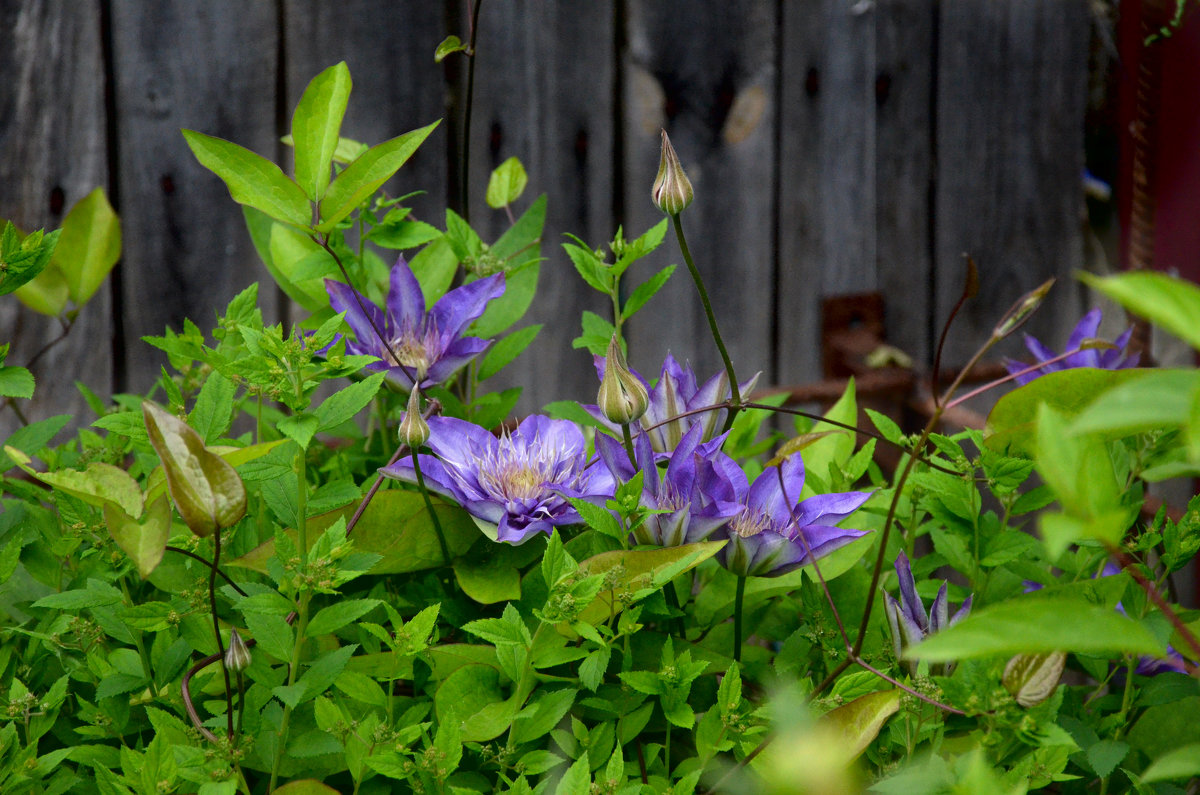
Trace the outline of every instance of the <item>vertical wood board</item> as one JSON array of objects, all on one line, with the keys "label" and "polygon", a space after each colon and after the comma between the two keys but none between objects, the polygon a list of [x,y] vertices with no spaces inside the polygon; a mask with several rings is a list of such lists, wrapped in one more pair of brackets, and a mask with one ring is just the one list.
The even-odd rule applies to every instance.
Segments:
[{"label": "vertical wood board", "polygon": [[489,390],[518,385],[524,387],[518,413],[536,412],[548,402],[571,398],[593,403],[597,382],[590,354],[571,347],[571,340],[580,334],[579,316],[584,309],[602,312],[610,305],[582,281],[562,247],[567,231],[598,247],[611,238],[616,226],[612,216],[614,160],[615,8],[612,0],[583,4],[522,2],[486,3],[481,10],[471,142],[470,202],[472,223],[488,243],[495,240],[510,226],[506,213],[486,207],[484,199],[489,173],[509,156],[518,156],[529,174],[528,188],[514,208],[514,216],[525,210],[542,192],[548,194],[547,217],[541,248],[542,257],[537,298],[518,327],[536,323],[545,324],[535,343],[499,376],[484,384]]},{"label": "vertical wood board", "polygon": [[[946,364],[961,364],[986,340],[999,317],[1018,297],[1054,275],[1060,283],[1026,329],[1052,348],[1061,349],[1080,314],[1079,291],[1070,274],[1082,265],[1082,173],[1089,21],[1086,4],[1061,0],[1013,0],[999,4],[983,0],[958,0],[940,5],[937,93],[937,179],[935,249],[937,319],[941,322],[960,295],[963,282],[962,253],[970,252],[980,268],[980,296],[961,314],[948,341],[945,356]],[[1024,349],[1013,339],[1002,350],[1016,356]]]},{"label": "vertical wood board", "polygon": [[[121,207],[125,231],[125,256],[121,267],[123,326],[127,360],[126,389],[143,393],[158,375],[166,355],[140,341],[143,335],[161,335],[168,326],[179,331],[185,316],[207,331],[232,297],[252,281],[270,284],[270,277],[257,258],[244,225],[241,206],[233,202],[223,182],[196,161],[179,131],[182,127],[225,138],[278,162],[279,152],[275,110],[278,21],[274,3],[215,0],[199,3],[171,0],[142,4],[122,0],[112,3]],[[274,290],[262,289],[259,297],[266,322],[275,322],[279,311]]]},{"label": "vertical wood board", "polygon": [[[745,2],[630,2],[624,70],[624,219],[627,238],[642,233],[664,217],[649,199],[660,158],[660,129],[666,129],[695,191],[695,202],[681,214],[682,223],[739,379],[744,380],[761,370],[763,385],[772,381],[775,276],[776,68],[778,41],[776,4],[752,0]],[[723,367],[694,286],[671,230],[661,249],[631,270],[631,283],[641,281],[668,263],[680,264],[672,280],[631,323],[631,364],[649,377],[656,377],[667,352],[691,363],[702,380]]]},{"label": "vertical wood board", "polygon": [[[108,188],[102,44],[100,38],[100,3],[91,1],[68,4],[49,2],[0,2],[0,29],[9,33],[0,52],[0,184],[0,219],[9,220],[26,232],[59,227],[71,206],[97,187]],[[40,358],[33,369],[37,387],[32,401],[20,400],[22,410],[30,421],[67,412],[86,423],[89,413],[73,382],[78,380],[105,396],[112,390],[112,326],[110,290],[106,282],[82,309],[68,337]],[[24,366],[37,352],[60,335],[59,321],[30,311],[10,295],[0,298],[0,342],[12,342],[7,365]],[[9,409],[0,412],[0,439],[8,436],[20,423]]]}]

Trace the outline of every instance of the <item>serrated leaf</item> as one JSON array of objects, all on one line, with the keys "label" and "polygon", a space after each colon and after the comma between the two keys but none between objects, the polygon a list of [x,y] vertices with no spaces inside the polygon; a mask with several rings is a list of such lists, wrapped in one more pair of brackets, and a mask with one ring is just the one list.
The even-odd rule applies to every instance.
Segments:
[{"label": "serrated leaf", "polygon": [[648,280],[637,287],[626,301],[622,309],[622,319],[626,320],[639,310],[662,288],[673,273],[677,265],[672,264],[665,267]]},{"label": "serrated leaf", "polygon": [[192,411],[189,415],[189,422],[197,431],[207,444],[213,443],[230,428],[233,416],[234,398],[237,388],[233,382],[218,372],[213,372],[205,380]]},{"label": "serrated leaf", "polygon": [[285,620],[283,616],[268,613],[246,612],[243,616],[247,628],[257,642],[257,647],[263,651],[281,661],[291,661],[294,648],[294,630]]},{"label": "serrated leaf", "polygon": [[285,417],[275,424],[280,433],[296,442],[303,449],[307,449],[311,441],[321,424],[320,420],[316,415],[306,412]]},{"label": "serrated leaf", "polygon": [[305,228],[311,223],[311,206],[305,192],[298,184],[287,177],[277,165],[251,151],[231,142],[186,129],[181,131],[193,153],[201,163],[224,181],[234,201],[255,208],[275,219]]},{"label": "serrated leaf", "polygon": [[371,599],[358,599],[338,602],[322,609],[312,618],[306,629],[306,637],[314,638],[326,634],[331,633],[364,616],[380,604],[379,600]]},{"label": "serrated leaf", "polygon": [[364,379],[340,390],[324,400],[314,413],[319,421],[317,432],[327,431],[351,419],[370,403],[379,392],[380,387],[387,374],[384,370],[370,375]]},{"label": "serrated leaf", "polygon": [[35,381],[33,375],[27,368],[16,366],[0,366],[0,397],[8,397],[26,399],[32,398],[35,390]]}]

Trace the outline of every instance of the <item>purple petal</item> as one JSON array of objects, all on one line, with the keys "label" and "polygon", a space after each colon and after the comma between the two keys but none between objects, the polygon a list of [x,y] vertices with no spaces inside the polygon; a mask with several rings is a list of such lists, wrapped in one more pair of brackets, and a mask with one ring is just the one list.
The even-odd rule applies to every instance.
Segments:
[{"label": "purple petal", "polygon": [[844,519],[860,507],[872,496],[873,492],[847,492],[813,496],[803,501],[796,510],[797,524],[801,526],[820,522],[822,524],[836,524]]},{"label": "purple petal", "polygon": [[1102,315],[1100,308],[1094,308],[1084,315],[1072,332],[1067,342],[1067,350],[1076,349],[1086,339],[1097,337]]},{"label": "purple petal", "polygon": [[800,455],[796,454],[785,459],[779,467],[769,467],[762,472],[751,486],[747,500],[747,504],[752,510],[761,511],[779,523],[785,525],[791,522],[791,509],[799,498],[804,482],[804,466]]},{"label": "purple petal", "polygon": [[384,316],[378,307],[351,287],[331,279],[325,279],[325,285],[331,306],[335,312],[345,312],[346,321],[354,332],[360,345],[373,355],[378,355],[383,349],[371,323],[372,319],[381,332],[386,333]]},{"label": "purple petal", "polygon": [[400,255],[390,272],[390,284],[387,302],[388,317],[397,331],[406,328],[416,329],[421,327],[425,318],[425,299],[419,283],[402,255]]},{"label": "purple petal", "polygon": [[902,551],[898,554],[895,564],[901,595],[901,602],[905,615],[912,621],[925,633],[928,629],[927,618],[924,611],[924,606],[917,594],[909,560],[906,554]]},{"label": "purple petal", "polygon": [[601,459],[615,478],[623,482],[630,480],[635,473],[633,466],[621,441],[602,433],[597,433],[595,437],[595,448]]},{"label": "purple petal", "polygon": [[943,582],[931,606],[929,616],[929,626],[931,632],[936,632],[948,626],[948,604],[947,597],[948,587],[947,583]]},{"label": "purple petal", "polygon": [[504,294],[505,286],[503,273],[495,275],[465,284],[444,294],[430,311],[430,318],[444,341],[459,337],[469,324],[482,315],[488,302]]},{"label": "purple petal", "polygon": [[[812,558],[821,558],[859,538],[866,535],[867,531],[826,526],[822,525],[810,525],[802,528],[803,537],[812,553]],[[804,544],[798,541],[791,542],[801,549],[803,563],[808,563],[812,560],[804,551]]]},{"label": "purple petal", "polygon": [[968,616],[969,615],[973,601],[973,595],[970,595],[962,604],[959,609],[949,620],[947,626],[952,626]]},{"label": "purple petal", "polygon": [[1030,335],[1026,334],[1024,338],[1026,347],[1035,358],[1040,362],[1044,362],[1057,356],[1055,352],[1049,349],[1038,340]]},{"label": "purple petal", "polygon": [[426,377],[422,383],[426,385],[431,385],[443,383],[460,370],[464,366],[491,347],[494,341],[471,337],[464,337],[454,341],[429,368]]}]

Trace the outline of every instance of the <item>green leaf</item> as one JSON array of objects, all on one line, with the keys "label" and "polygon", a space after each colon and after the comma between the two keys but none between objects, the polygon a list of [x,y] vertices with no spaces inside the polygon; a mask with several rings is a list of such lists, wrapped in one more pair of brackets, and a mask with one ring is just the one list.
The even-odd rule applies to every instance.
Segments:
[{"label": "green leaf", "polygon": [[316,227],[321,233],[330,231],[398,171],[440,122],[438,121],[370,148],[351,163],[334,180],[320,202],[321,223]]},{"label": "green leaf", "polygon": [[0,366],[0,397],[8,397],[28,399],[34,395],[35,383],[32,373],[26,368],[17,366]]},{"label": "green leaf", "polygon": [[[372,574],[397,574],[441,567],[444,563],[440,546],[421,495],[416,491],[386,490],[377,493],[355,526],[352,538],[355,551],[378,554],[383,558],[371,568]],[[431,497],[452,556],[464,554],[481,536],[472,518],[460,507],[447,504],[436,497]],[[228,564],[267,573],[266,563],[275,552],[275,540],[270,540]],[[351,506],[310,518],[308,522],[310,545],[315,544],[318,536],[339,519],[348,519],[357,506]],[[295,531],[290,529],[287,534],[294,539]]]},{"label": "green leaf", "polygon": [[512,565],[477,564],[461,558],[454,561],[453,567],[456,580],[466,595],[480,604],[492,604],[520,599],[521,583],[520,571]]},{"label": "green leaf", "polygon": [[48,265],[38,275],[15,290],[14,295],[24,304],[33,311],[52,317],[61,315],[66,306],[69,296],[69,290],[66,279],[61,269],[56,266]]},{"label": "green leaf", "polygon": [[90,463],[85,471],[69,470],[41,473],[34,470],[29,466],[29,457],[15,448],[6,445],[4,449],[9,458],[28,474],[55,488],[96,507],[113,504],[132,516],[140,516],[143,508],[142,493],[135,480],[125,471],[117,467],[100,462]]},{"label": "green leaf", "polygon": [[290,782],[271,791],[273,795],[338,795],[338,791],[314,779],[305,779]]},{"label": "green leaf", "polygon": [[942,662],[985,656],[1061,651],[1097,654],[1122,653],[1162,656],[1166,647],[1143,626],[1112,610],[1075,599],[1031,594],[975,610],[965,619],[910,648],[904,653],[906,658]]},{"label": "green leaf", "polygon": [[162,560],[170,534],[171,505],[164,495],[149,505],[143,518],[139,521],[113,503],[104,504],[104,517],[111,536],[116,543],[133,561],[143,579],[147,579]]},{"label": "green leaf", "polygon": [[380,371],[335,393],[323,401],[315,413],[319,423],[316,430],[320,432],[327,431],[351,419],[370,403],[379,392],[380,386],[388,374],[384,371]]},{"label": "green leaf", "polygon": [[465,51],[468,47],[455,35],[448,35],[436,48],[434,57],[436,63],[439,63],[449,55],[455,52]]},{"label": "green leaf", "polygon": [[1137,433],[1182,426],[1188,424],[1193,399],[1200,388],[1200,371],[1189,369],[1185,370],[1130,370],[1141,377],[1130,376],[1100,394],[1081,411],[1069,428],[1071,434],[1102,433],[1107,438],[1117,438]]},{"label": "green leaf", "polygon": [[62,230],[56,230],[48,234],[39,230],[22,237],[11,222],[5,222],[0,239],[0,262],[5,266],[0,272],[0,295],[8,294],[21,287],[44,271],[50,262]]},{"label": "green leaf", "polygon": [[491,173],[486,191],[485,200],[488,206],[494,209],[499,209],[512,204],[524,191],[528,182],[528,177],[525,169],[517,157],[513,156],[504,161]]},{"label": "green leaf", "polygon": [[309,623],[306,629],[306,637],[314,638],[331,633],[364,616],[382,603],[378,600],[370,599],[357,599],[338,602],[320,610]]},{"label": "green leaf", "polygon": [[521,319],[531,304],[536,292],[539,272],[540,240],[545,221],[546,197],[543,193],[518,220],[492,247],[493,254],[506,260],[505,271],[505,294],[489,303],[484,313],[473,326],[473,333],[484,338],[496,337]]},{"label": "green leaf", "polygon": [[252,612],[244,612],[243,617],[247,628],[257,642],[257,647],[278,660],[291,661],[295,643],[293,629],[282,616],[275,614]]},{"label": "green leaf", "polygon": [[554,791],[555,795],[576,795],[587,792],[591,784],[590,767],[587,750],[582,755],[567,771],[559,782]]},{"label": "green leaf", "polygon": [[[819,438],[804,448],[803,459],[806,471],[823,476],[829,471],[830,464],[836,465],[839,469],[844,468],[854,452],[856,438],[854,433],[829,424],[818,421],[814,423],[814,431],[835,431],[828,435]],[[855,380],[850,378],[844,393],[824,416],[829,419],[848,425],[857,425],[857,408]],[[807,480],[801,492],[801,499],[816,495],[811,480]],[[787,449],[786,444],[780,453]]]},{"label": "green leaf", "polygon": [[119,590],[107,584],[95,579],[89,579],[85,589],[76,589],[48,595],[39,599],[33,603],[33,607],[48,608],[70,611],[121,604],[123,596]]},{"label": "green leaf", "polygon": [[186,129],[181,131],[193,153],[201,163],[225,182],[234,201],[257,209],[275,219],[301,227],[307,227],[311,222],[311,206],[303,189],[285,175],[277,165],[247,149],[228,141]]},{"label": "green leaf", "polygon": [[[725,545],[725,541],[691,543],[676,547],[656,549],[620,550],[598,554],[580,562],[578,573],[581,579],[593,575],[604,575],[616,569],[617,573],[614,590],[600,592],[580,614],[578,620],[595,625],[601,624],[625,606],[658,590],[680,574],[693,568],[714,555]],[[622,592],[633,601],[621,599]]]},{"label": "green leaf", "polygon": [[310,247],[320,248],[296,229],[276,222],[267,215],[249,206],[244,206],[243,214],[255,250],[277,284],[289,297],[310,312],[316,312],[329,304],[322,280],[316,278],[304,280],[293,279],[294,265],[304,255],[300,250],[306,240]]},{"label": "green leaf", "polygon": [[520,355],[534,340],[542,328],[542,324],[536,324],[515,331],[503,338],[497,340],[487,352],[481,361],[478,373],[478,380],[482,381],[494,375]]},{"label": "green leaf", "polygon": [[543,693],[531,706],[533,711],[527,709],[512,724],[512,741],[517,744],[533,741],[547,734],[558,725],[574,703],[578,691],[568,688]]},{"label": "green leaf", "polygon": [[233,419],[234,398],[237,388],[233,382],[218,372],[212,372],[205,380],[192,411],[187,419],[204,440],[206,444],[211,444],[228,431]]},{"label": "green leaf", "polygon": [[668,265],[648,280],[637,287],[626,301],[622,309],[622,319],[627,320],[640,309],[662,288],[673,273],[676,267],[675,265]]},{"label": "green leaf", "polygon": [[1195,319],[1200,316],[1200,287],[1189,281],[1154,271],[1136,270],[1105,277],[1084,273],[1078,273],[1080,280],[1117,302],[1135,314],[1143,317],[1186,342],[1193,348],[1200,349],[1200,332]]},{"label": "green leaf", "polygon": [[276,423],[276,428],[280,433],[296,442],[301,448],[306,450],[313,437],[321,425],[321,421],[316,415],[306,412],[284,417]]},{"label": "green leaf", "polygon": [[1146,769],[1140,778],[1143,783],[1200,776],[1200,744],[1191,744],[1170,751],[1155,759]]},{"label": "green leaf", "polygon": [[295,109],[292,120],[292,136],[295,155],[295,179],[310,200],[315,202],[320,200],[329,184],[332,160],[339,141],[340,128],[345,114],[352,85],[350,73],[347,64],[343,61],[324,70],[310,82]]},{"label": "green leaf", "polygon": [[307,701],[327,691],[344,671],[349,660],[357,648],[356,643],[333,650],[321,656],[307,668],[297,684],[304,687],[305,691],[303,701]]},{"label": "green leaf", "polygon": [[185,423],[148,401],[143,401],[142,408],[151,443],[162,462],[171,496],[182,518],[195,535],[207,537],[220,528],[232,527],[246,512],[246,491],[236,470],[219,456],[207,449],[198,434]]},{"label": "green leaf", "polygon": [[837,732],[844,740],[844,744],[841,748],[847,761],[855,758],[863,752],[875,738],[888,719],[899,710],[901,691],[893,689],[868,694],[860,697],[822,716],[821,723]]},{"label": "green leaf", "polygon": [[74,205],[63,222],[62,232],[50,263],[56,266],[64,276],[70,298],[77,306],[86,303],[104,281],[120,257],[122,243],[119,219],[101,188],[97,188]]},{"label": "green leaf", "polygon": [[1129,745],[1118,740],[1106,739],[1098,742],[1087,748],[1086,755],[1089,763],[1096,774],[1102,778],[1107,778],[1127,755],[1130,749]]},{"label": "green leaf", "polygon": [[1088,368],[1075,368],[1046,374],[1006,394],[998,401],[988,416],[986,444],[992,450],[1031,457],[1034,449],[1039,408],[1043,403],[1068,419],[1076,417],[1099,395],[1111,388],[1127,381],[1143,377],[1147,371],[1134,369],[1116,370],[1104,370]]}]

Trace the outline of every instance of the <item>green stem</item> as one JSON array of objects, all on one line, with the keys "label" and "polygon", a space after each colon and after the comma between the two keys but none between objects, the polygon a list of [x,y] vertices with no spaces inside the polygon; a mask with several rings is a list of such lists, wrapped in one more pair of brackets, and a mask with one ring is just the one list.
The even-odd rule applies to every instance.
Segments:
[{"label": "green stem", "polygon": [[704,284],[690,252],[683,231],[679,215],[671,214],[672,220],[680,248],[690,273],[699,293],[712,335],[720,353],[730,383],[731,395],[731,407],[723,430],[727,431],[731,428],[737,413],[742,407],[738,383],[731,360],[719,330],[715,316]]},{"label": "green stem", "polygon": [[630,461],[636,473],[638,466],[636,461],[635,454],[630,427],[629,423],[622,423],[621,426],[623,435],[624,445]]},{"label": "green stem", "polygon": [[461,213],[463,220],[469,224],[469,197],[468,192],[470,152],[470,137],[473,103],[474,76],[475,70],[478,23],[482,0],[475,0],[469,35],[469,44],[466,54],[468,58],[468,67],[464,118],[461,184]]},{"label": "green stem", "polygon": [[445,566],[451,566],[451,558],[441,525],[429,496],[420,467],[417,451],[415,448],[410,451],[418,487],[424,499],[425,505],[434,527],[443,555]]},{"label": "green stem", "polygon": [[738,577],[735,596],[734,615],[734,650],[733,657],[735,661],[741,662],[741,653],[743,638],[743,610],[746,576],[740,574]]}]

